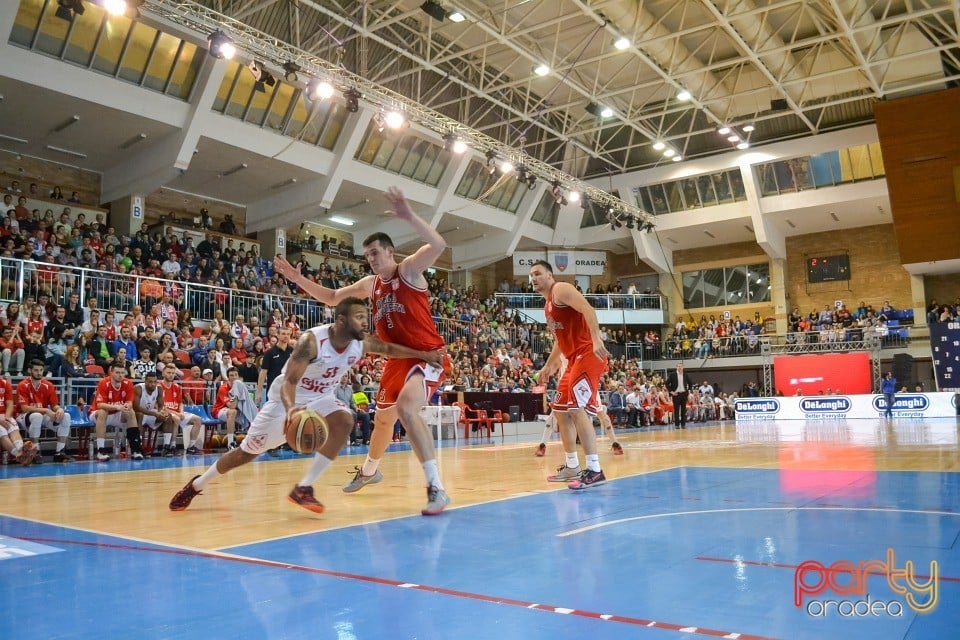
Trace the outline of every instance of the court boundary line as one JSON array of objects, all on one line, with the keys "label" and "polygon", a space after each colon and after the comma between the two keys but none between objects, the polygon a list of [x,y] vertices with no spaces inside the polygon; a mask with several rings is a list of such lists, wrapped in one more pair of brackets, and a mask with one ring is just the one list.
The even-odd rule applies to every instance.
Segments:
[{"label": "court boundary line", "polygon": [[691,511],[648,514],[598,523],[556,534],[555,537],[567,537],[587,532],[596,529],[629,522],[668,517],[693,515],[727,513],[769,511],[857,511],[879,513],[887,512],[894,513],[906,513],[960,517],[960,512],[949,512],[929,510],[898,509],[882,507],[815,507],[791,506],[789,507],[755,507],[720,509],[696,510]]},{"label": "court boundary line", "polygon": [[[588,619],[626,624],[677,632],[689,635],[747,640],[776,640],[771,637],[661,621],[537,603],[511,598],[504,598],[491,595],[359,574],[312,567],[298,564],[213,551],[208,551],[173,545],[160,545],[156,547],[140,547],[132,545],[100,542],[23,536],[12,536],[19,539],[37,543],[73,545],[106,549],[159,553],[203,559],[220,560],[319,575],[336,579],[351,580],[374,585],[414,590],[427,593],[525,609],[564,615],[572,615]],[[110,536],[118,539],[123,536]]]}]

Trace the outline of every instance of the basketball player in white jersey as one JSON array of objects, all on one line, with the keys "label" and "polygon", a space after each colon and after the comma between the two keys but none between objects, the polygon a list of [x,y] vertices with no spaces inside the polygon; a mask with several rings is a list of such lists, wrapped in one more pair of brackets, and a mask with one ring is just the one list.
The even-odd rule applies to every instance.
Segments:
[{"label": "basketball player in white jersey", "polygon": [[[155,370],[146,372],[143,378],[144,382],[135,385],[134,390],[133,408],[139,422],[143,428],[155,430],[162,428],[168,442],[173,431],[173,426],[168,414],[163,407],[163,395],[158,385],[157,374]],[[134,433],[133,429],[128,429],[128,439],[131,450],[131,456],[133,460],[142,460],[144,457],[139,429]],[[159,447],[154,451],[154,455],[163,455],[163,450]]]},{"label": "basketball player in white jersey", "polygon": [[282,372],[273,382],[268,391],[268,399],[255,418],[239,448],[229,451],[203,474],[193,478],[172,499],[169,506],[172,511],[184,511],[211,480],[254,459],[260,454],[285,442],[284,423],[289,413],[301,409],[311,409],[325,416],[329,429],[329,437],[316,454],[308,471],[287,497],[290,501],[316,513],[323,513],[324,506],[314,498],[312,485],[333,461],[345,444],[354,427],[354,419],[350,408],[335,398],[334,388],[344,373],[368,352],[377,353],[391,357],[420,359],[438,366],[446,355],[443,351],[420,351],[383,341],[367,334],[369,313],[362,299],[352,297],[343,300],[336,306],[334,324],[315,327],[301,334]]}]

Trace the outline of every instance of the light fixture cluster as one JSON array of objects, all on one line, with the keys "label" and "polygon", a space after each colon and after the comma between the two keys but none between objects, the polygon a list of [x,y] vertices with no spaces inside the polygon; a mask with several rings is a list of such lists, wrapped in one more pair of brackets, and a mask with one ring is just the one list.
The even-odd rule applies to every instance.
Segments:
[{"label": "light fixture cluster", "polygon": [[628,212],[611,207],[607,212],[607,220],[610,225],[611,230],[616,230],[624,227],[629,230],[635,229],[639,231],[644,231],[651,234],[655,227],[651,220],[628,213]]},{"label": "light fixture cluster", "polygon": [[726,125],[722,125],[717,129],[717,133],[723,137],[732,144],[739,150],[744,150],[749,148],[749,134],[753,132],[755,128],[753,124],[748,124],[741,127],[741,132],[738,132],[734,126]]},{"label": "light fixture cluster", "polygon": [[674,149],[661,140],[657,140],[653,142],[652,147],[654,150],[662,152],[663,156],[675,162],[678,162],[682,160],[682,155],[680,154]]},{"label": "light fixture cluster", "polygon": [[76,16],[83,15],[85,11],[84,1],[90,4],[102,7],[109,15],[124,15],[131,9],[138,14],[138,7],[143,4],[144,0],[57,0],[57,8],[55,12],[55,17],[71,22]]}]

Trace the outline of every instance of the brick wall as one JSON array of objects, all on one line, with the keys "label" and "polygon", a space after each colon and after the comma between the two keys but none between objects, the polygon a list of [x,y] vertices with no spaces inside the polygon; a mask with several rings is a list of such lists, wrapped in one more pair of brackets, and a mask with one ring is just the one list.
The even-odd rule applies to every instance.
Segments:
[{"label": "brick wall", "polygon": [[[822,309],[825,303],[833,307],[834,300],[841,300],[853,311],[861,300],[878,308],[888,299],[895,308],[912,308],[912,300],[910,276],[901,265],[893,225],[888,224],[804,235],[788,238],[786,243],[788,259],[786,272],[787,310],[797,306],[804,313]],[[850,281],[808,284],[805,263],[805,257],[836,255],[843,253],[849,254],[851,277]]]}]

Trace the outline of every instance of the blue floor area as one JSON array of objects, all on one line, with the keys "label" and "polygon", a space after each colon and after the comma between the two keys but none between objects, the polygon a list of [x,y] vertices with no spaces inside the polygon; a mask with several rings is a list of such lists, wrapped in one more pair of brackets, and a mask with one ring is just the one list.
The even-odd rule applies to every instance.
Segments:
[{"label": "blue floor area", "polygon": [[[818,476],[805,485],[777,470],[680,468],[616,480],[583,494],[560,490],[451,510],[438,518],[411,517],[221,550],[230,555],[202,554],[0,516],[0,545],[0,617],[32,621],[28,629],[16,629],[14,637],[61,638],[123,637],[129,634],[161,638],[232,637],[243,638],[556,638],[559,633],[609,638],[669,638],[737,634],[742,638],[951,638],[960,624],[960,473],[867,472],[844,475],[831,486]],[[939,563],[938,604],[931,613],[918,614],[902,603],[902,616],[817,617],[794,605],[794,568],[805,561],[884,560],[892,547],[899,570],[910,560],[916,574],[928,574],[931,560]],[[866,576],[870,600],[906,602],[880,574]],[[40,554],[22,557],[2,551],[28,542]],[[806,598],[858,601],[866,596],[826,594]]]}]

